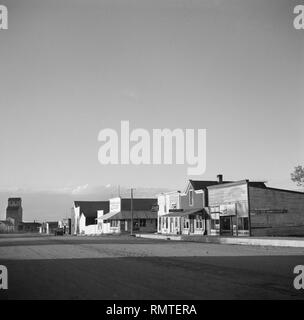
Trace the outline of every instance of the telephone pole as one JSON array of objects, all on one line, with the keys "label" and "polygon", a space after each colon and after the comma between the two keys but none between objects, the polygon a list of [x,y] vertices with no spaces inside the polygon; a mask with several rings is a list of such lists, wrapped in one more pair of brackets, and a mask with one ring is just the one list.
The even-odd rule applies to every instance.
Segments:
[{"label": "telephone pole", "polygon": [[135,189],[131,188],[131,236],[133,236],[133,190]]}]

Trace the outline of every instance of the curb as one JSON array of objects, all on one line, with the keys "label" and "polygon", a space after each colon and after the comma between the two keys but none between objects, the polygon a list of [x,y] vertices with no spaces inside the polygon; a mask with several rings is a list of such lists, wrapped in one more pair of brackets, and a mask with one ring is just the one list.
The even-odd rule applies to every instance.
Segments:
[{"label": "curb", "polygon": [[293,239],[269,238],[241,238],[230,237],[208,236],[194,236],[172,235],[150,234],[136,234],[136,237],[141,238],[153,239],[164,240],[183,241],[192,242],[209,243],[216,244],[242,245],[257,246],[262,246],[285,247],[289,247],[304,248],[304,240]]}]

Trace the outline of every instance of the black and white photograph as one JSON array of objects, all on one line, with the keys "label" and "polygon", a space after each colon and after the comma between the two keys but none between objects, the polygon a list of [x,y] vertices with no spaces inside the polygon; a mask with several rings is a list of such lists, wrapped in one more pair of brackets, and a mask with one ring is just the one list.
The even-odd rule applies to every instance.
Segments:
[{"label": "black and white photograph", "polygon": [[100,300],[103,306],[99,315],[111,319],[118,317],[156,319],[171,316],[204,318],[200,302],[209,300],[304,300],[304,0],[0,0],[0,300]]}]

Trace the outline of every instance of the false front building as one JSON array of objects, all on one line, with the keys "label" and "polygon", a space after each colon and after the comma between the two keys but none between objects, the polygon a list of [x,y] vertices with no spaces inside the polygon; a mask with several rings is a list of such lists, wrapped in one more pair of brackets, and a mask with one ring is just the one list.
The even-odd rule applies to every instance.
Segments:
[{"label": "false front building", "polygon": [[209,204],[208,209],[210,214],[211,222],[209,235],[248,236],[287,236],[304,235],[304,193],[267,187],[263,182],[251,182],[248,180],[244,180],[232,183],[209,186],[208,190]]},{"label": "false front building", "polygon": [[158,196],[158,232],[164,234],[183,234],[188,235],[195,234],[206,235],[210,229],[210,216],[208,213],[208,186],[229,183],[224,181],[222,175],[218,175],[218,180],[212,181],[204,181],[189,180],[186,188],[183,193],[179,191],[163,193]]}]

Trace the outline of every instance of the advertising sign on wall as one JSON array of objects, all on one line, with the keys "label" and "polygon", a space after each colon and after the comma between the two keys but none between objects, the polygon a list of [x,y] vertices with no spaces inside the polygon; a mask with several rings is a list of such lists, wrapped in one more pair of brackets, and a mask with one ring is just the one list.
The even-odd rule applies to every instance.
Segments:
[{"label": "advertising sign on wall", "polygon": [[232,204],[228,204],[220,205],[220,216],[231,216],[236,215],[236,204],[234,203]]}]

